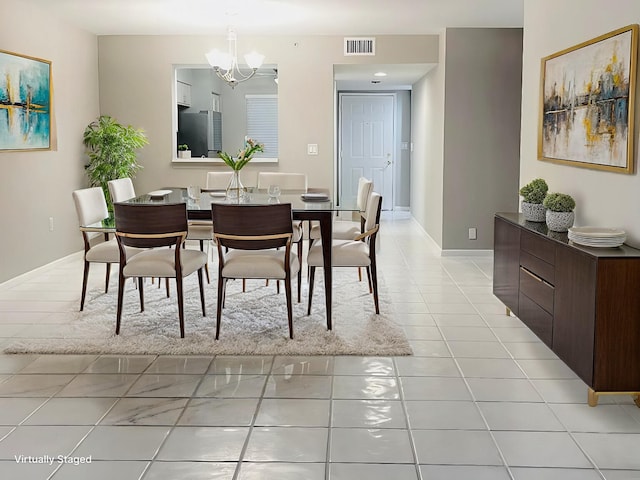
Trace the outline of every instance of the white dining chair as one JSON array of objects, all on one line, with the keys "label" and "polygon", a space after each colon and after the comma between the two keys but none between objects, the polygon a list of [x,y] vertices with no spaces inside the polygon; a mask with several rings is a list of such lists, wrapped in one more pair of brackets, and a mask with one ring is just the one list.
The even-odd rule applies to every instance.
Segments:
[{"label": "white dining chair", "polygon": [[[106,266],[105,293],[108,293],[110,272],[112,263],[118,263],[120,259],[120,253],[115,239],[109,239],[108,233],[99,233],[86,230],[88,226],[102,221],[109,216],[106,200],[102,188],[98,187],[75,190],[72,195],[84,244],[84,265],[82,289],[80,305],[80,311],[83,311],[85,302],[88,278],[91,263],[104,263]],[[128,255],[135,252],[128,250]]]},{"label": "white dining chair", "polygon": [[[358,181],[358,185],[356,201],[357,212],[352,212],[352,221],[334,221],[332,231],[332,238],[342,240],[352,240],[359,235],[364,232],[364,226],[366,219],[368,202],[373,188],[373,182],[365,177],[360,177]],[[309,242],[308,249],[310,250],[313,243],[321,238],[320,226],[317,223],[312,225],[309,231]],[[362,281],[362,275],[360,267],[358,271],[359,280]]]},{"label": "white dining chair", "polygon": [[[365,226],[365,231],[351,240],[332,240],[331,257],[333,267],[365,267],[367,271],[370,293],[373,293],[375,310],[376,314],[379,314],[379,306],[376,259],[376,240],[379,229],[382,196],[372,191],[367,207]],[[323,266],[322,242],[316,242],[309,251],[307,262],[310,268],[309,283],[308,315],[311,311],[315,271],[317,267]]]},{"label": "white dining chair", "polygon": [[108,182],[108,189],[113,203],[126,201],[132,198],[137,197],[135,191],[131,178],[126,177],[121,179],[112,180]]}]

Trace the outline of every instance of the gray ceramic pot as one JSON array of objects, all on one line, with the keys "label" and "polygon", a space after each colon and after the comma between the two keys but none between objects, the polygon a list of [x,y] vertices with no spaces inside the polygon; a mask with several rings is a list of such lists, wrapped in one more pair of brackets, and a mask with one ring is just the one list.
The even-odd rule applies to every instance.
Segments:
[{"label": "gray ceramic pot", "polygon": [[565,232],[573,225],[574,221],[574,212],[555,212],[547,209],[546,216],[546,221],[548,229],[557,232]]},{"label": "gray ceramic pot", "polygon": [[531,203],[523,201],[521,203],[521,209],[525,219],[532,222],[545,222],[545,213],[546,209],[543,204]]}]

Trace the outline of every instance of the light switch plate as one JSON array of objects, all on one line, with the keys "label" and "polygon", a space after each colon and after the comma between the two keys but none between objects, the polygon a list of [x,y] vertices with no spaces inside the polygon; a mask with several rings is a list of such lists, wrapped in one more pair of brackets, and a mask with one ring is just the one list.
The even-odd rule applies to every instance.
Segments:
[{"label": "light switch plate", "polygon": [[309,155],[318,155],[318,144],[308,144],[307,148],[308,154]]}]

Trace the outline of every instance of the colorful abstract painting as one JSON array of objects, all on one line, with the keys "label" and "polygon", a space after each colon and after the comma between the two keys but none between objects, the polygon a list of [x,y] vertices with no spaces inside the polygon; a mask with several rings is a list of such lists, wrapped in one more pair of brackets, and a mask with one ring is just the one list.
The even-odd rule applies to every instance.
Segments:
[{"label": "colorful abstract painting", "polygon": [[635,102],[637,41],[638,25],[631,25],[562,51],[542,59],[541,104],[537,158],[572,165],[628,173],[633,173],[633,117]]},{"label": "colorful abstract painting", "polygon": [[51,62],[44,60],[20,55],[0,50],[0,151],[31,150],[35,149],[46,150],[51,148]]}]

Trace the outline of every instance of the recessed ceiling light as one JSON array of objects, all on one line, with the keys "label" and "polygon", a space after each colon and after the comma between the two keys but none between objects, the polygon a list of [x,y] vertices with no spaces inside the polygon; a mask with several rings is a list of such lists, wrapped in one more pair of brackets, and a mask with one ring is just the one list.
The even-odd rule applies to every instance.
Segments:
[{"label": "recessed ceiling light", "polygon": [[372,79],[371,84],[379,84],[382,82],[378,80],[373,80]]},{"label": "recessed ceiling light", "polygon": [[379,77],[384,77],[388,75],[384,72],[376,72],[374,75],[374,76]]}]

